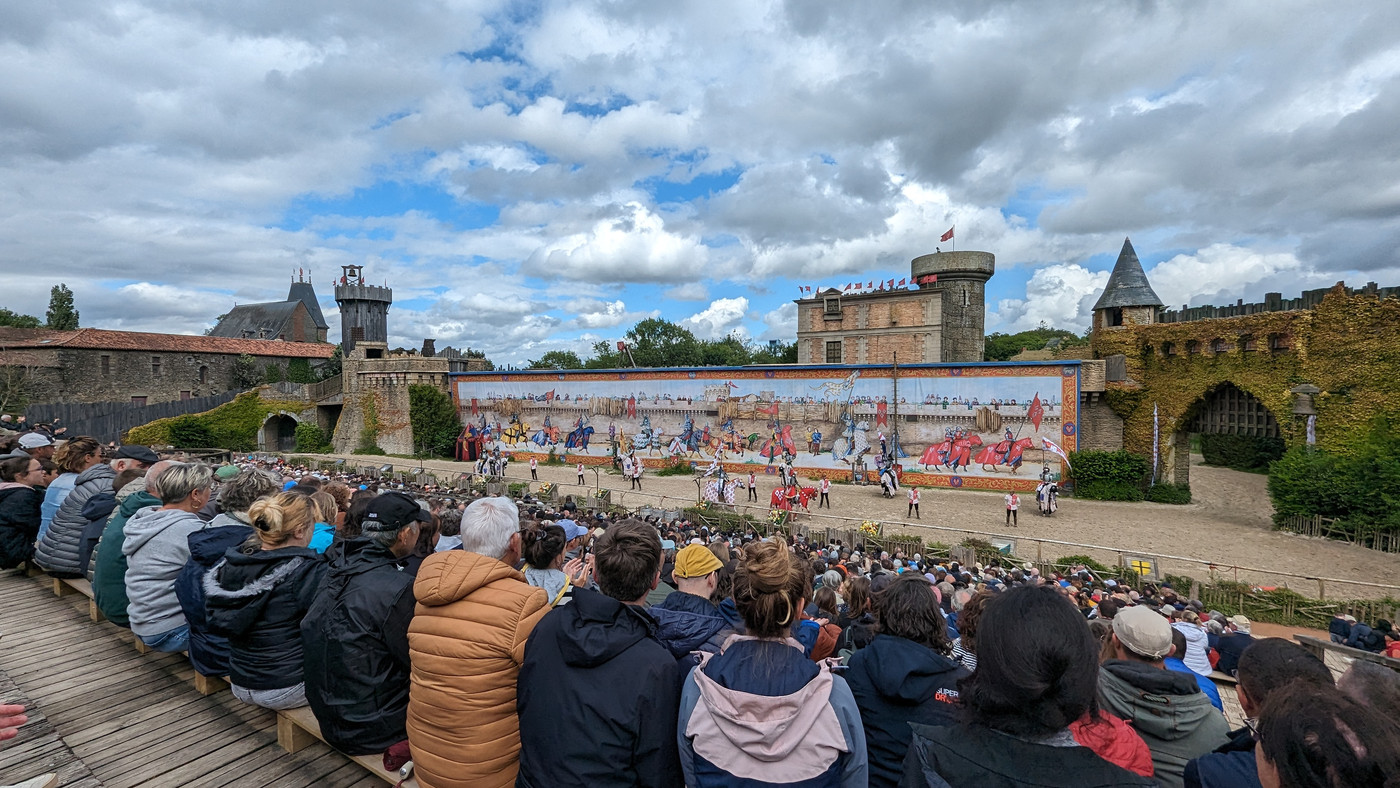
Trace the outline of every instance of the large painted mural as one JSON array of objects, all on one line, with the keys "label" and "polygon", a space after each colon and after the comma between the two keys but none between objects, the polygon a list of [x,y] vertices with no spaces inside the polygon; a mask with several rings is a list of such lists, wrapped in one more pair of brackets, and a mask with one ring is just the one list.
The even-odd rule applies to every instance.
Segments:
[{"label": "large painted mural", "polygon": [[882,457],[895,457],[905,484],[989,490],[1032,490],[1045,464],[1059,477],[1062,461],[1051,448],[1073,451],[1077,447],[1078,362],[1032,363],[921,365],[802,366],[636,370],[459,373],[452,376],[452,391],[471,443],[514,453],[518,459],[555,453],[573,462],[606,463],[630,453],[653,468],[680,458],[706,469],[717,457],[729,473],[775,473],[788,460],[802,477],[871,478]]}]

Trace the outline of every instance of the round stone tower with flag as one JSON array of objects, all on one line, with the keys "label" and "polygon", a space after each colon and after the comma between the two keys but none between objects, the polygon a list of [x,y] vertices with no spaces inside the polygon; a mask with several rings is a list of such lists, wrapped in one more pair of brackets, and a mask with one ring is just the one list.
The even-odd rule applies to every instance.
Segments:
[{"label": "round stone tower with flag", "polygon": [[941,362],[980,362],[984,356],[985,285],[995,272],[995,257],[992,253],[979,251],[940,251],[914,258],[911,264],[912,281],[922,289],[940,294],[941,332]]}]

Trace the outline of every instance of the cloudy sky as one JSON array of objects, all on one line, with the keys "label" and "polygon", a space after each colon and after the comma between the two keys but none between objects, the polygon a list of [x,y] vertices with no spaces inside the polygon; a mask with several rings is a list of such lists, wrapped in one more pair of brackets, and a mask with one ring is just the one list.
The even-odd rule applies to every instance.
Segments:
[{"label": "cloudy sky", "polygon": [[988,331],[1029,328],[1040,322],[1080,329],[1125,236],[1130,236],[1167,304],[1206,304],[1367,279],[1400,283],[1400,2],[1097,3],[750,0],[565,2],[248,0],[240,3],[6,0],[0,21],[0,306],[42,315],[52,283],[70,285],[86,325],[195,334],[235,303],[280,299],[297,268],[311,271],[337,337],[331,281],[350,262],[394,288],[391,343],[474,346],[504,365],[616,337],[640,318],[660,314],[708,338],[739,331],[756,340],[793,339],[796,288],[902,276],[954,224],[957,248],[994,252],[998,271],[988,288]]}]

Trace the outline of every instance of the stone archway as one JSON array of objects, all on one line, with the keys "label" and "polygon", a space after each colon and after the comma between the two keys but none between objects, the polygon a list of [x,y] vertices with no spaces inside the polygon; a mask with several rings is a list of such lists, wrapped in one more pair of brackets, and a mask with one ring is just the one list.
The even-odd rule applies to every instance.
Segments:
[{"label": "stone archway", "polygon": [[1160,456],[1159,477],[1164,481],[1188,485],[1189,479],[1191,435],[1195,434],[1232,435],[1265,438],[1284,438],[1283,429],[1265,404],[1249,392],[1230,382],[1224,382],[1210,388],[1188,407],[1184,414],[1176,420],[1177,430],[1169,436],[1163,435]]},{"label": "stone archway", "polygon": [[296,440],[295,431],[299,421],[294,415],[284,412],[280,412],[275,414],[271,414],[264,423],[259,433],[259,444],[261,449],[265,451],[286,452],[294,451],[296,447]]}]

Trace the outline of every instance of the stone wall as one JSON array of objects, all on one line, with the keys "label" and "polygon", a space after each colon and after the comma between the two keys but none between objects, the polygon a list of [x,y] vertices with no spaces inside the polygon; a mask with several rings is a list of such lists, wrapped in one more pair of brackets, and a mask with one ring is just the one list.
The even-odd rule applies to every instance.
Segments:
[{"label": "stone wall", "polygon": [[[33,352],[45,360],[30,400],[37,402],[64,402],[75,403],[129,401],[135,397],[145,397],[148,403],[203,397],[241,389],[235,383],[233,370],[237,356],[228,354],[125,350],[57,348]],[[260,369],[274,363],[285,369],[291,357],[254,357]],[[313,369],[324,363],[321,359],[310,359]]]},{"label": "stone wall", "polygon": [[1079,433],[1078,450],[1116,451],[1123,448],[1123,419],[1116,414],[1099,393],[1085,392],[1081,397],[1079,416]]},{"label": "stone wall", "polygon": [[409,455],[415,452],[409,412],[409,386],[426,383],[448,391],[449,360],[444,358],[398,355],[381,358],[365,358],[369,351],[388,352],[385,343],[361,342],[342,363],[343,409],[335,430],[333,444],[337,452],[350,452],[371,441],[386,453]]}]

